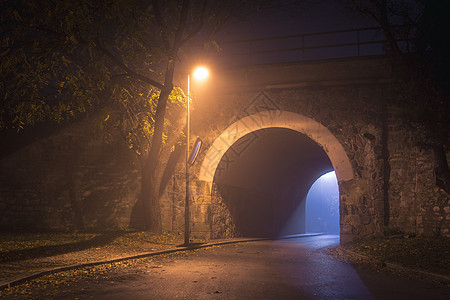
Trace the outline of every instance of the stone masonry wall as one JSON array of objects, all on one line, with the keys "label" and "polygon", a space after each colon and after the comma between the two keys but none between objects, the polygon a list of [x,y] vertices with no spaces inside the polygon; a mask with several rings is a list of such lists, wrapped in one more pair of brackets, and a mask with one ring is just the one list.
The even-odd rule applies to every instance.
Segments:
[{"label": "stone masonry wall", "polygon": [[421,149],[414,144],[413,134],[401,121],[399,116],[400,112],[396,111],[395,108],[391,108],[389,132],[389,149],[390,157],[389,161],[391,169],[389,193],[390,213],[390,226],[401,230],[406,233],[413,233],[417,234],[450,236],[450,198],[445,191],[435,185],[436,180],[434,173],[435,166],[432,151]]},{"label": "stone masonry wall", "polygon": [[32,144],[3,159],[0,163],[0,230],[97,230],[129,228],[131,214],[140,190],[140,177],[135,156],[117,135],[108,144],[104,142],[100,133],[96,131],[98,120],[97,116],[70,126],[49,137]]},{"label": "stone masonry wall", "polygon": [[[194,118],[200,124],[213,124],[209,127],[193,126],[194,134],[202,136],[205,143],[205,150],[224,129],[242,116],[261,109],[278,109],[298,113],[316,120],[328,128],[342,144],[353,166],[355,180],[351,183],[340,183],[341,238],[347,234],[361,237],[381,234],[384,226],[384,168],[382,142],[382,102],[396,97],[392,83],[357,85],[345,82],[328,86],[305,85],[297,88],[264,90],[274,102],[263,107],[255,108],[253,101],[258,91],[246,91],[221,96],[214,100],[208,99],[208,111],[201,110]],[[449,236],[449,220],[450,212],[448,195],[436,186],[433,172],[434,166],[432,153],[421,150],[412,143],[412,132],[403,124],[399,114],[394,107],[389,107],[388,134],[388,160],[391,171],[389,181],[389,227],[396,227],[405,232],[430,235],[435,234]]]}]

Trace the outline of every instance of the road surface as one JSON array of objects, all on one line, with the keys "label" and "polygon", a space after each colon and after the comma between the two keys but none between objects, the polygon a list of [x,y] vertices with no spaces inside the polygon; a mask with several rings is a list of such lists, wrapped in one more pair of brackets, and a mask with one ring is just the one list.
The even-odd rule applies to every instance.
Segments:
[{"label": "road surface", "polygon": [[[80,279],[67,286],[51,291],[52,298],[92,299],[450,299],[450,289],[444,285],[385,272],[380,272],[367,268],[356,267],[327,255],[326,248],[338,243],[338,236],[317,236],[270,241],[261,241],[222,246],[153,258],[149,260],[141,260],[131,265],[115,269],[106,275],[96,276],[96,280]],[[50,292],[47,287],[46,293]]]}]

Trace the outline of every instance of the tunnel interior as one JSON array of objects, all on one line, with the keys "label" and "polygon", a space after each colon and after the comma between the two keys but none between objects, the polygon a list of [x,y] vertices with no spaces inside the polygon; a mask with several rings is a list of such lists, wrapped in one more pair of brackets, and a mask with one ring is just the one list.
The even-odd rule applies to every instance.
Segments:
[{"label": "tunnel interior", "polygon": [[238,140],[230,147],[222,158],[216,170],[214,180],[217,192],[230,213],[238,235],[249,237],[275,237],[306,232],[305,218],[306,198],[311,185],[322,175],[333,170],[331,162],[323,149],[314,141],[302,133],[287,128],[266,128],[248,134]]}]

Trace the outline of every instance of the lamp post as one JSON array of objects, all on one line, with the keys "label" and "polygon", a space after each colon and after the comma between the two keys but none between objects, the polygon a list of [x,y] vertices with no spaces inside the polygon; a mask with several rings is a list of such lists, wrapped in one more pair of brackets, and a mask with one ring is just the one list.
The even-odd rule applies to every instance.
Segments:
[{"label": "lamp post", "polygon": [[[185,163],[186,183],[185,213],[185,220],[184,245],[189,247],[190,239],[190,220],[189,203],[190,205],[189,196],[189,167],[190,145],[190,103],[191,99],[190,86],[190,74],[188,74],[187,83],[187,101],[186,108],[187,106],[186,120],[187,124],[186,125],[186,159]],[[209,75],[209,71],[204,67],[199,67],[194,70],[193,74],[195,79],[200,80],[205,80]]]}]

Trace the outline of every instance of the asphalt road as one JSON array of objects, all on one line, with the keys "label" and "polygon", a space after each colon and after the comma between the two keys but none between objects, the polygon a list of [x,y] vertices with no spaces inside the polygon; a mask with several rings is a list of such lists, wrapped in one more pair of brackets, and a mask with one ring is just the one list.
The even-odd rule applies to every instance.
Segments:
[{"label": "asphalt road", "polygon": [[222,246],[156,258],[148,261],[144,260],[138,263],[118,269],[107,276],[99,277],[94,281],[82,280],[64,288],[64,292],[52,291],[52,298],[71,299],[196,299],[450,299],[450,289],[446,286],[385,272],[378,272],[369,268],[358,268],[329,256],[325,248],[338,242],[337,236],[318,236],[272,241],[261,241]]}]

